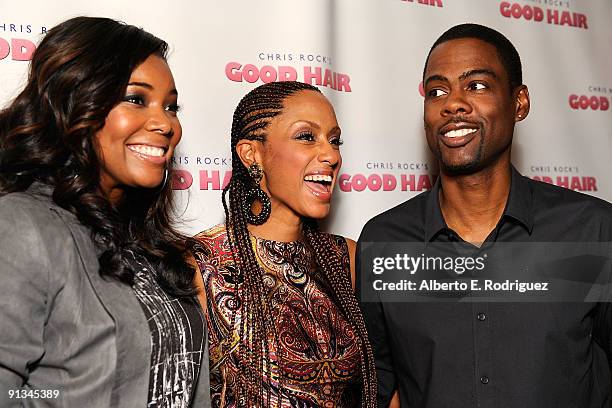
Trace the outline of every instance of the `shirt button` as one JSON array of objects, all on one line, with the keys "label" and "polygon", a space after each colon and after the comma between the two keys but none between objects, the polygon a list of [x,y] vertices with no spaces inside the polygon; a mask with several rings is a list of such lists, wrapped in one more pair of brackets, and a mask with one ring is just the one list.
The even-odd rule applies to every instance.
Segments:
[{"label": "shirt button", "polygon": [[486,314],[484,313],[478,313],[477,315],[477,319],[480,321],[485,321],[486,319]]},{"label": "shirt button", "polygon": [[489,378],[486,376],[481,376],[480,380],[482,384],[488,384],[489,382]]}]

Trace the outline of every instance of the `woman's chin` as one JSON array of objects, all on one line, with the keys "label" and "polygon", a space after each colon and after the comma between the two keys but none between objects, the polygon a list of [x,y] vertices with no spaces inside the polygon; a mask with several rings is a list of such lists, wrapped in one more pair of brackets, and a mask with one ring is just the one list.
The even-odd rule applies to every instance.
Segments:
[{"label": "woman's chin", "polygon": [[329,215],[330,211],[330,204],[320,204],[318,205],[308,209],[302,216],[306,218],[310,218],[318,220],[321,220],[325,218]]},{"label": "woman's chin", "polygon": [[130,186],[132,189],[136,189],[151,190],[161,188],[163,182],[163,178],[161,179],[147,180],[143,180],[134,184]]}]

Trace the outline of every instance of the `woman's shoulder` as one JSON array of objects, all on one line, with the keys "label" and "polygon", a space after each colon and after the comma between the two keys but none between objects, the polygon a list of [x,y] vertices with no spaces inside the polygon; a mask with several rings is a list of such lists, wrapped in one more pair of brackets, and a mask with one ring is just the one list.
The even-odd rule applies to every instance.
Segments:
[{"label": "woman's shoulder", "polygon": [[66,224],[67,220],[76,222],[76,218],[71,213],[55,204],[49,195],[36,191],[31,190],[10,193],[0,196],[0,223],[4,231],[10,229],[24,233],[31,236],[36,232],[40,234],[42,238],[47,238],[52,241],[56,240],[63,235],[69,235],[69,231]]},{"label": "woman's shoulder", "polygon": [[198,260],[210,259],[212,257],[229,251],[229,243],[228,236],[225,224],[220,224],[205,230],[195,235],[187,241],[187,247]]},{"label": "woman's shoulder", "polygon": [[354,251],[356,245],[355,241],[349,238],[343,236],[330,233],[322,232],[323,235],[329,238],[333,245],[335,250],[343,252],[347,252]]},{"label": "woman's shoulder", "polygon": [[0,195],[0,209],[3,213],[14,212],[18,212],[25,215],[37,216],[38,215],[43,216],[48,213],[53,204],[49,195],[39,193],[35,191],[27,191],[11,192],[11,193]]},{"label": "woman's shoulder", "polygon": [[0,213],[2,219],[7,220],[9,215],[20,215],[20,217],[9,218],[11,221],[16,222],[27,220],[31,220],[38,226],[44,226],[44,229],[48,230],[53,227],[61,227],[65,224],[65,220],[76,221],[76,217],[68,211],[62,208],[51,199],[52,187],[38,183],[34,183],[31,187],[24,191],[14,192],[0,195]]},{"label": "woman's shoulder", "polygon": [[[11,266],[23,278],[35,280],[45,276],[49,290],[53,290],[51,281],[59,287],[78,274],[73,265],[80,265],[74,261],[81,253],[77,247],[92,250],[88,252],[95,256],[95,249],[88,230],[79,223],[76,217],[53,202],[49,195],[28,189],[27,191],[6,194],[0,197],[0,258],[6,266],[2,269],[5,273]],[[78,233],[78,244],[72,232]]]},{"label": "woman's shoulder", "polygon": [[[4,257],[10,258],[11,264],[19,265],[34,261],[47,268],[51,258],[47,247],[49,237],[45,233],[47,228],[55,230],[54,226],[56,222],[44,200],[23,192],[15,192],[0,196],[0,251]],[[33,260],[30,253],[35,250],[38,255],[38,259]]]},{"label": "woman's shoulder", "polygon": [[194,235],[192,239],[204,243],[213,241],[217,241],[221,239],[227,239],[227,230],[225,224],[220,224],[202,231]]},{"label": "woman's shoulder", "polygon": [[328,238],[332,251],[340,258],[344,266],[348,268],[354,255],[356,246],[355,241],[349,238],[339,235],[328,233],[323,232],[322,235]]},{"label": "woman's shoulder", "polygon": [[355,270],[354,268],[355,262],[356,242],[349,238],[334,234],[325,233],[323,234],[331,238],[332,245],[332,249],[337,255],[344,269],[350,273],[352,283],[354,286],[355,278]]}]

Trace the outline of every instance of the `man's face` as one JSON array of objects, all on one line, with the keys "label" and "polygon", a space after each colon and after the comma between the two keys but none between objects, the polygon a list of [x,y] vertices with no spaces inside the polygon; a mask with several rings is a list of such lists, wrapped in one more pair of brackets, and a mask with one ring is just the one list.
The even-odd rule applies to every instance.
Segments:
[{"label": "man's face", "polygon": [[481,40],[469,38],[448,41],[439,45],[432,51],[425,71],[424,82],[425,97],[424,104],[424,126],[429,147],[438,159],[443,171],[448,174],[472,174],[505,160],[509,163],[512,138],[515,122],[522,119],[527,114],[529,101],[526,87],[519,87],[514,92],[510,89],[508,75],[498,56],[495,47]]}]

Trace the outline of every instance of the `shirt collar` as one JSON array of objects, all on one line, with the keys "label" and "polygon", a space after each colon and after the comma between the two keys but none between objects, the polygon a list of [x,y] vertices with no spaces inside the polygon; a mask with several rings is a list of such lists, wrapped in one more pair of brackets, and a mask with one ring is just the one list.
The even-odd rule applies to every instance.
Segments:
[{"label": "shirt collar", "polygon": [[[511,168],[511,183],[509,197],[502,218],[511,218],[519,223],[531,234],[533,227],[533,214],[532,210],[533,198],[533,193],[528,179],[520,174],[512,165]],[[441,178],[438,177],[426,200],[425,222],[424,229],[426,242],[431,242],[436,236],[440,232],[448,228],[441,211],[439,200],[439,193],[441,186]]]},{"label": "shirt collar", "polygon": [[441,211],[439,200],[439,193],[441,186],[441,178],[438,177],[428,196],[426,201],[425,222],[425,238],[426,242],[431,242],[439,232],[448,228]]},{"label": "shirt collar", "polygon": [[533,193],[529,179],[521,174],[512,165],[511,184],[509,197],[503,217],[508,217],[518,221],[531,235],[533,228],[534,221],[533,218]]}]

